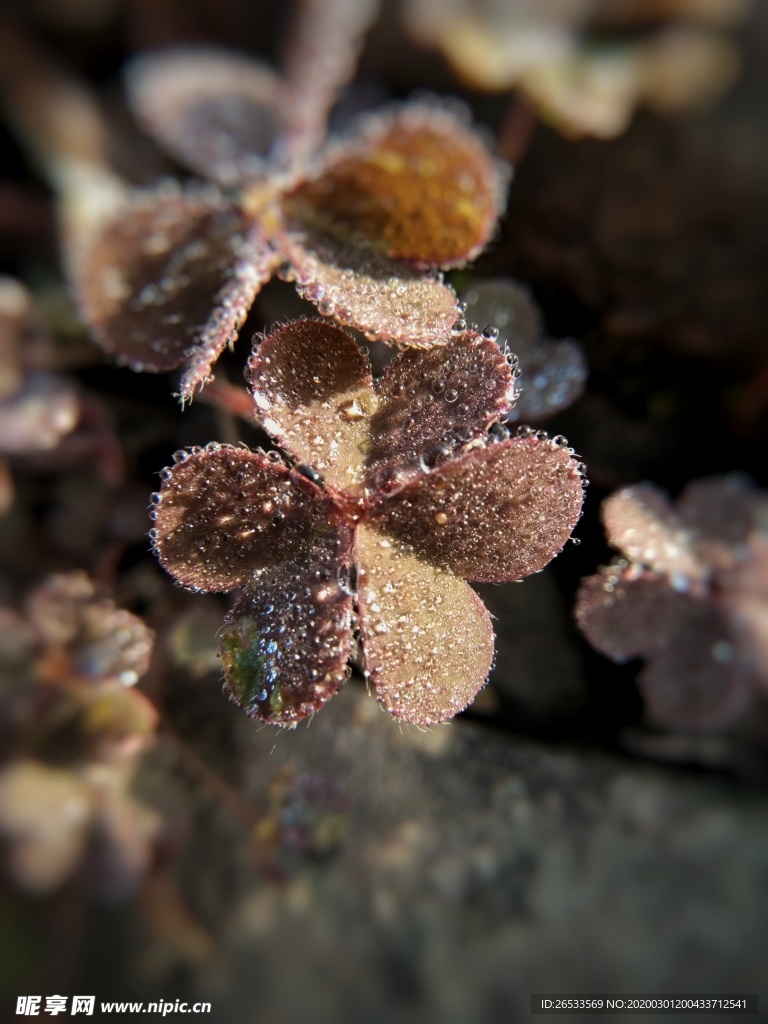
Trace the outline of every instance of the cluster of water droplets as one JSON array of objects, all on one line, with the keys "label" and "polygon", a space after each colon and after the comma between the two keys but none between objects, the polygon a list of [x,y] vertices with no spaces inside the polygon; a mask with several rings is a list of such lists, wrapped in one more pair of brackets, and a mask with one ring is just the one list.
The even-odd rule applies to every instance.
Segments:
[{"label": "cluster of water droplets", "polygon": [[389,259],[366,243],[320,231],[307,224],[293,224],[282,238],[282,246],[289,259],[290,270],[282,269],[303,297],[313,303],[322,315],[331,317],[341,324],[354,326],[370,341],[382,340],[412,345],[437,343],[450,330],[456,318],[456,297],[438,272],[419,272],[398,261]]}]

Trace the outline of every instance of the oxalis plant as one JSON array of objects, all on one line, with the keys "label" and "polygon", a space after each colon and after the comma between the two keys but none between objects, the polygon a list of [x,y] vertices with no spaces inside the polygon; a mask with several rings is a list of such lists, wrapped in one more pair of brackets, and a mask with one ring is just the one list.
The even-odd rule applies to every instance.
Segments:
[{"label": "oxalis plant", "polygon": [[[307,3],[298,42],[280,75],[255,61],[218,51],[185,49],[136,58],[128,73],[129,99],[141,123],[170,153],[209,180],[185,185],[167,181],[147,190],[132,190],[103,165],[104,145],[58,156],[53,166],[63,202],[68,269],[84,318],[107,353],[138,371],[182,370],[179,394],[184,404],[210,381],[220,352],[234,341],[261,286],[275,273],[290,281],[327,317],[403,349],[374,387],[368,360],[350,335],[327,320],[302,320],[282,326],[258,342],[248,366],[257,419],[287,455],[215,445],[179,453],[154,500],[152,542],[163,565],[184,587],[237,594],[219,637],[227,688],[250,715],[286,727],[314,713],[338,690],[358,652],[377,698],[399,719],[421,724],[441,722],[465,708],[486,680],[494,656],[490,615],[465,580],[505,582],[539,571],[563,547],[581,513],[583,474],[565,440],[525,430],[512,438],[504,422],[517,397],[515,360],[499,348],[496,331],[467,328],[463,306],[441,272],[468,263],[490,242],[503,206],[509,171],[455,105],[421,100],[365,116],[342,137],[323,145],[328,112],[370,15],[347,17],[358,5],[340,1],[331,5]],[[88,183],[98,181],[107,212],[93,209]],[[335,39],[334,60],[322,57],[329,34]]]},{"label": "oxalis plant", "polygon": [[580,516],[583,493],[582,469],[564,440],[523,429],[512,438],[501,422],[515,398],[515,363],[498,348],[495,330],[456,329],[438,348],[403,350],[374,385],[368,360],[350,335],[328,322],[305,319],[283,325],[257,342],[248,369],[257,418],[288,456],[215,444],[178,453],[154,499],[152,540],[162,564],[183,586],[202,591],[236,591],[237,597],[221,632],[219,649],[230,694],[252,717],[287,727],[317,711],[343,685],[358,636],[366,675],[378,698],[395,717],[424,726],[446,720],[465,708],[485,682],[493,660],[493,633],[489,613],[465,579],[490,582],[519,580],[541,569],[560,551]]}]

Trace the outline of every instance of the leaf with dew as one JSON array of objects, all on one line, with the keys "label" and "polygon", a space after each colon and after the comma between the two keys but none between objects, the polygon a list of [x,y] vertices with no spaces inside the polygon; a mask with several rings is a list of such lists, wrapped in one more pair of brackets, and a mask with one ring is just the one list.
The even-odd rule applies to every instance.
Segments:
[{"label": "leaf with dew", "polygon": [[457,266],[476,257],[486,247],[505,204],[507,174],[504,165],[497,161],[479,135],[455,112],[436,103],[412,102],[390,112],[371,114],[361,120],[354,136],[327,149],[322,168],[315,177],[300,184],[283,198],[286,217],[291,227],[316,227],[337,236],[354,238],[389,257],[432,267]]},{"label": "leaf with dew", "polygon": [[543,568],[562,549],[580,517],[583,498],[583,482],[574,458],[564,449],[548,439],[518,437],[471,451],[414,480],[379,503],[371,516],[377,528],[411,545],[418,555],[465,578],[482,582],[504,582],[523,578]]},{"label": "leaf with dew", "polygon": [[423,474],[446,460],[462,445],[484,437],[491,423],[498,420],[509,410],[515,395],[514,379],[510,368],[496,342],[472,331],[465,331],[437,349],[404,351],[390,364],[377,385],[378,407],[371,421],[371,446],[368,461],[368,478],[375,491],[386,491],[401,485],[414,474]]},{"label": "leaf with dew", "polygon": [[371,417],[376,402],[369,363],[354,340],[340,328],[325,321],[302,319],[280,327],[264,338],[249,362],[249,374],[258,416],[267,432],[300,462],[308,464],[321,473],[325,480],[342,490],[355,491],[362,483],[369,440]]},{"label": "leaf with dew", "polygon": [[510,422],[534,422],[545,419],[570,405],[583,391],[587,375],[587,363],[581,346],[574,340],[556,341],[544,340],[541,314],[528,289],[510,278],[494,278],[472,282],[463,296],[466,303],[466,317],[481,327],[492,326],[499,330],[499,342],[504,348],[508,345],[519,359],[521,393],[508,418]]},{"label": "leaf with dew", "polygon": [[277,235],[276,240],[279,249],[291,266],[299,294],[316,305],[321,314],[332,317],[340,323],[353,326],[371,340],[382,340],[405,345],[430,347],[444,341],[459,316],[457,296],[438,273],[422,273],[402,262],[391,259],[371,247],[351,238],[333,234],[309,223],[298,223],[289,219]]},{"label": "leaf with dew", "polygon": [[635,657],[647,657],[666,647],[688,620],[696,615],[699,604],[690,595],[671,589],[667,577],[634,566],[627,568],[625,564],[604,567],[596,574],[582,580],[578,594],[575,613],[577,623],[591,645],[602,654],[619,664]]},{"label": "leaf with dew", "polygon": [[216,358],[227,344],[234,340],[256,294],[271,275],[275,259],[259,228],[213,188],[191,189],[183,192],[168,184],[136,195],[126,208],[85,242],[73,268],[80,307],[97,340],[106,351],[135,370],[165,371],[191,361],[181,394],[185,399],[192,396],[195,386],[204,383]]},{"label": "leaf with dew", "polygon": [[493,630],[488,612],[474,591],[462,580],[420,558],[406,544],[364,524],[357,531],[354,550],[359,572],[358,608],[366,674],[375,689],[377,697],[395,717],[420,725],[431,725],[453,717],[469,704],[486,680],[493,658]]},{"label": "leaf with dew", "polygon": [[290,726],[320,709],[337,691],[345,680],[352,636],[352,597],[349,585],[350,532],[328,529],[299,557],[264,571],[228,614],[220,635],[219,648],[228,691],[249,715],[277,725]]},{"label": "leaf with dew", "polygon": [[602,515],[609,541],[631,560],[646,566],[677,581],[678,589],[683,589],[707,575],[707,569],[699,560],[691,545],[692,536],[665,494],[652,484],[638,484],[613,493],[603,504]]},{"label": "leaf with dew", "polygon": [[242,449],[217,447],[180,453],[183,460],[164,472],[162,487],[156,498],[154,545],[162,565],[185,586],[202,591],[223,591],[251,585],[258,570],[276,566],[311,549],[319,532],[325,530],[332,513],[330,502],[314,484],[279,462],[261,454]]},{"label": "leaf with dew", "polygon": [[246,184],[262,177],[270,170],[272,150],[283,126],[281,111],[282,83],[272,69],[241,54],[207,47],[179,47],[168,50],[147,53],[133,59],[127,67],[126,78],[129,101],[140,123],[173,155],[200,174],[228,187]]}]

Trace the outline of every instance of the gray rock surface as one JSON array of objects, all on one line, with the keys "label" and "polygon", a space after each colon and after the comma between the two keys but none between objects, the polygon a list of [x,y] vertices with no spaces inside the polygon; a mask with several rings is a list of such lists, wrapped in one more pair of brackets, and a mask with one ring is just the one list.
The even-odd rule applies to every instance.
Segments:
[{"label": "gray rock surface", "polygon": [[[457,1024],[528,1019],[531,992],[759,992],[765,981],[764,954],[768,941],[765,894],[768,889],[768,814],[763,796],[711,778],[655,768],[585,750],[553,749],[461,721],[423,732],[396,724],[353,683],[306,727],[280,735],[243,720],[237,726],[236,758],[247,765],[246,787],[255,801],[262,800],[266,781],[284,767],[327,775],[343,787],[349,801],[349,833],[341,851],[328,862],[305,865],[280,887],[249,876],[238,881],[218,931],[215,955],[195,973],[194,991],[214,1002],[214,1019],[231,1021],[436,1022]],[[207,871],[233,879],[238,874],[225,855]]]}]

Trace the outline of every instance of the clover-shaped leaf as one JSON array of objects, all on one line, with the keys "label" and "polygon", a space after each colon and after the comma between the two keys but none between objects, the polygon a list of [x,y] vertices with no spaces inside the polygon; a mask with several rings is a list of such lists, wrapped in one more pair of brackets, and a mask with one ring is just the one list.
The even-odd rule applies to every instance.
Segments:
[{"label": "clover-shaped leaf", "polygon": [[126,73],[126,83],[129,100],[142,126],[161,140],[173,155],[200,174],[229,188],[257,180],[267,172],[274,145],[283,127],[280,116],[282,92],[280,79],[271,68],[247,57],[206,47],[182,47],[170,51],[141,55],[129,64]]},{"label": "clover-shaped leaf", "polygon": [[464,293],[467,317],[481,326],[494,325],[499,331],[499,341],[510,346],[519,363],[521,393],[507,420],[511,422],[527,422],[545,419],[570,405],[583,391],[587,375],[586,359],[579,343],[573,340],[552,341],[544,339],[541,314],[528,290],[510,278],[495,278],[474,282]]},{"label": "clover-shaped leaf", "polygon": [[[329,5],[307,0],[284,77],[245,57],[207,49],[178,49],[135,58],[128,70],[129,95],[141,124],[177,157],[234,192],[230,197],[194,186],[181,193],[165,186],[127,198],[119,210],[73,246],[72,272],[84,317],[107,352],[133,368],[156,372],[186,366],[180,389],[183,402],[211,378],[211,368],[224,346],[233,341],[256,294],[277,267],[320,312],[375,338],[403,345],[429,346],[443,343],[460,315],[455,292],[442,281],[441,270],[474,258],[490,240],[505,199],[506,171],[461,112],[435,102],[417,101],[361,118],[346,137],[333,142],[310,164],[307,149],[322,140],[325,119],[338,86],[348,77],[360,37],[372,15],[373,5],[336,0]],[[322,51],[325,38],[334,40],[330,54]]]},{"label": "clover-shaped leaf", "polygon": [[592,645],[618,663],[638,656],[646,661],[638,677],[648,717],[658,724],[693,730],[719,728],[739,717],[766,688],[768,677],[768,649],[765,640],[768,617],[768,565],[764,497],[737,476],[696,480],[685,488],[676,506],[651,484],[635,485],[611,495],[602,508],[609,540],[632,562],[619,562],[582,581],[576,608],[576,620]]},{"label": "clover-shaped leaf", "polygon": [[[261,341],[248,366],[257,412],[267,430],[299,461],[291,468],[276,456],[217,446],[194,450],[167,471],[156,499],[154,541],[161,563],[187,587],[240,591],[222,632],[220,650],[230,691],[252,716],[289,726],[321,707],[344,681],[355,614],[368,676],[380,700],[397,717],[424,725],[444,720],[464,708],[484,682],[492,661],[493,639],[488,613],[462,578],[499,581],[520,578],[538,570],[561,549],[581,513],[582,481],[570,451],[541,435],[523,436],[492,444],[487,428],[506,412],[514,392],[514,377],[494,340],[472,331],[459,332],[438,349],[401,352],[374,387],[369,366],[354,341],[342,329],[320,321],[304,320],[282,326]],[[459,404],[458,383],[472,373],[473,387]]]},{"label": "clover-shaped leaf", "polygon": [[114,219],[85,246],[75,263],[78,296],[81,309],[102,347],[135,370],[164,371],[186,363],[188,367],[181,393],[188,397],[210,374],[210,366],[228,343],[234,340],[255,295],[274,270],[275,257],[257,225],[249,223],[242,211],[212,189],[189,189],[185,192],[167,186],[135,195]]}]

